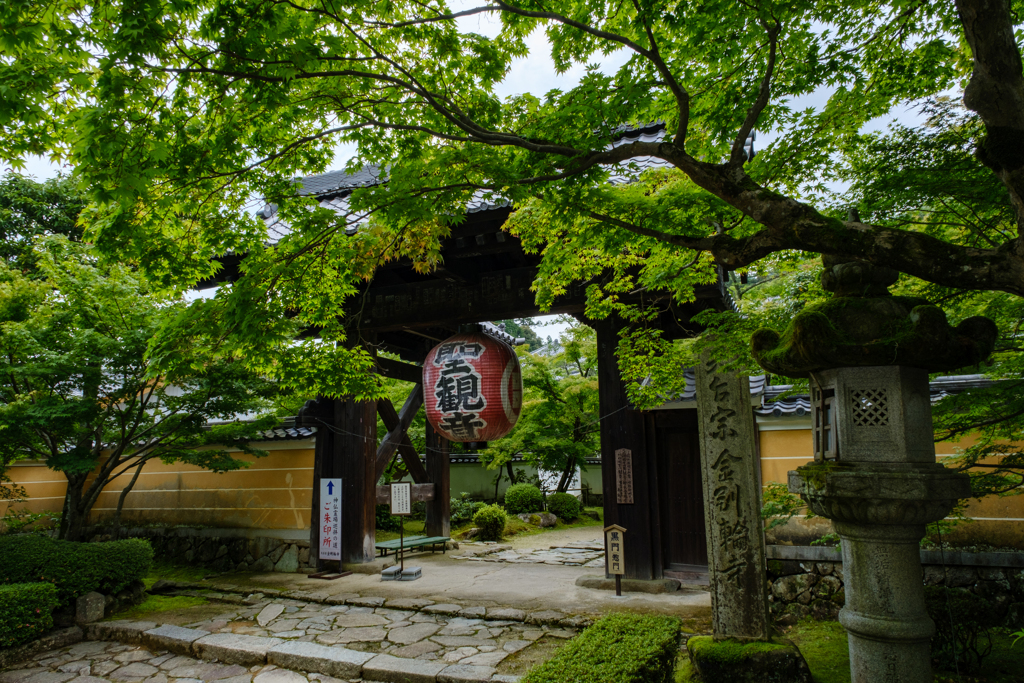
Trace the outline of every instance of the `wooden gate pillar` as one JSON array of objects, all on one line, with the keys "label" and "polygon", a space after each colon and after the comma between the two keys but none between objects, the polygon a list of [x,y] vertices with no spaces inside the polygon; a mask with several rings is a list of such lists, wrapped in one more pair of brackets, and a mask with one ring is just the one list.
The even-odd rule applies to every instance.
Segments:
[{"label": "wooden gate pillar", "polygon": [[337,476],[342,477],[342,563],[365,563],[375,561],[376,464],[375,458],[377,445],[376,401],[335,401],[335,420],[336,432],[333,438]]},{"label": "wooden gate pillar", "polygon": [[[615,354],[619,339],[618,332],[624,325],[616,316],[592,324],[597,333],[598,355],[599,400],[604,510],[604,525],[617,524],[625,529],[625,578],[646,580],[662,578],[661,539],[657,477],[654,449],[647,449],[644,414],[629,407],[624,384],[619,371]],[[620,472],[623,476],[624,492],[618,481]]]},{"label": "wooden gate pillar", "polygon": [[450,537],[450,469],[449,456],[450,442],[435,431],[427,421],[426,428],[426,468],[429,479],[435,486],[434,500],[426,502],[426,514],[425,533],[429,536]]}]

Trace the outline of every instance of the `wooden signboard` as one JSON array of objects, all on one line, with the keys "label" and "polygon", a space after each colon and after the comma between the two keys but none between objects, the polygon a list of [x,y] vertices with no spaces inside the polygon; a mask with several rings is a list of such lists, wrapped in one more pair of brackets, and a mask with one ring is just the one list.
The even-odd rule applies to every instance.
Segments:
[{"label": "wooden signboard", "polygon": [[616,449],[615,454],[616,490],[617,503],[622,504],[634,504],[632,454],[630,449]]},{"label": "wooden signboard", "polygon": [[605,535],[605,546],[608,570],[609,573],[615,575],[621,575],[625,573],[624,537],[625,529],[617,525],[612,525],[604,529]]}]

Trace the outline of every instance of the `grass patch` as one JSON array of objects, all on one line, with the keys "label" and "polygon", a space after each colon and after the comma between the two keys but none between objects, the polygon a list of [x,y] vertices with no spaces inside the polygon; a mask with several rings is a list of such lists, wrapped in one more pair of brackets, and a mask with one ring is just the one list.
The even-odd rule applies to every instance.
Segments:
[{"label": "grass patch", "polygon": [[211,570],[197,566],[177,565],[156,561],[152,566],[147,576],[142,579],[147,591],[159,580],[165,580],[187,582],[196,582],[200,581],[210,574]]},{"label": "grass patch", "polygon": [[[564,523],[560,520],[552,527],[544,528],[536,527],[524,522],[517,517],[509,515],[505,529],[504,536],[524,536],[540,534],[548,532],[581,527],[603,527],[603,509],[591,507],[584,510],[597,513],[598,519],[593,519],[582,514],[578,519],[570,523]],[[424,535],[425,520],[405,519],[405,536]],[[460,540],[463,535],[475,526],[470,520],[458,526],[452,526],[450,534],[452,539]],[[399,532],[377,530],[375,536],[376,542],[395,540],[399,538]]]},{"label": "grass patch", "polygon": [[816,681],[820,683],[850,683],[850,665],[847,634],[841,623],[834,621],[814,621],[805,619],[794,626],[784,635],[795,643],[803,655]]},{"label": "grass patch", "polygon": [[107,620],[128,619],[138,619],[156,613],[184,609],[206,604],[208,602],[205,598],[189,596],[176,596],[148,595],[142,603],[110,616]]},{"label": "grass patch", "polygon": [[[425,528],[425,520],[419,520],[406,518],[404,522],[404,536],[425,535],[424,526]],[[399,531],[387,531],[377,530],[375,536],[376,542],[380,542],[399,539],[400,535]]]}]

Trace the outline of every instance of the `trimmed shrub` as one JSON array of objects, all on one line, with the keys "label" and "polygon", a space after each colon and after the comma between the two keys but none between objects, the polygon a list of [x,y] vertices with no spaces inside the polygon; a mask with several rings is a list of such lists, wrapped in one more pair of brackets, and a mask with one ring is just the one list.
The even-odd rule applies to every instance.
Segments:
[{"label": "trimmed shrub", "polygon": [[484,506],[484,503],[467,499],[467,494],[463,493],[461,498],[450,498],[450,521],[452,525],[460,524],[471,521],[478,510]]},{"label": "trimmed shrub", "polygon": [[963,588],[948,588],[940,586],[927,586],[925,590],[925,602],[929,615],[935,623],[936,632],[931,641],[931,652],[934,664],[942,670],[952,671],[958,668],[965,673],[974,673],[980,670],[983,659],[992,652],[990,629],[1000,624],[999,615],[990,601]]},{"label": "trimmed shrub", "polygon": [[681,625],[678,619],[671,617],[617,613],[602,618],[573,639],[551,659],[530,671],[522,683],[671,683],[681,638]]},{"label": "trimmed shrub", "polygon": [[154,551],[147,540],[135,539],[97,543],[82,543],[58,540],[35,534],[0,537],[0,584],[44,582],[56,585],[59,604],[63,606],[71,605],[75,599],[86,593],[94,591],[112,596],[147,575],[152,563]]},{"label": "trimmed shrub", "polygon": [[480,529],[479,536],[480,540],[491,540],[495,541],[500,540],[505,528],[507,517],[504,509],[500,506],[496,504],[483,506],[473,515],[473,524]]},{"label": "trimmed shrub", "polygon": [[49,583],[23,583],[0,586],[0,648],[10,648],[34,640],[49,631],[53,625],[53,611],[58,605],[56,586]]},{"label": "trimmed shrub", "polygon": [[547,502],[548,511],[565,521],[570,522],[576,520],[580,515],[581,508],[579,500],[573,495],[566,493],[555,493],[548,497]]},{"label": "trimmed shrub", "polygon": [[505,493],[504,506],[508,513],[515,514],[539,512],[543,511],[543,496],[538,488],[530,484],[521,483],[509,487]]},{"label": "trimmed shrub", "polygon": [[401,521],[399,517],[390,514],[390,504],[378,504],[375,511],[376,525],[376,529],[384,531],[399,531]]}]

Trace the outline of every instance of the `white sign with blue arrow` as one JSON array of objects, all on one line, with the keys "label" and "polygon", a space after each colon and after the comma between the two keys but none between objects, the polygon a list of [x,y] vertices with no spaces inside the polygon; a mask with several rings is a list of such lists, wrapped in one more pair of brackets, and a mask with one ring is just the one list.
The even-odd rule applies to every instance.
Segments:
[{"label": "white sign with blue arrow", "polygon": [[320,489],[320,537],[318,557],[322,560],[341,560],[341,500],[342,478],[322,478]]}]

